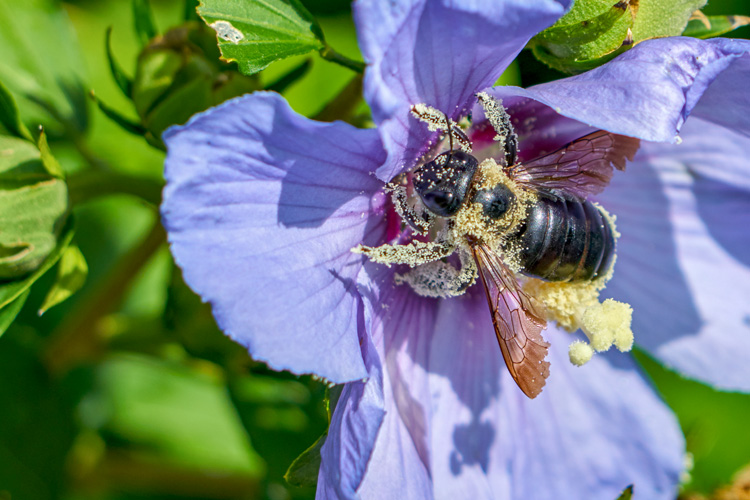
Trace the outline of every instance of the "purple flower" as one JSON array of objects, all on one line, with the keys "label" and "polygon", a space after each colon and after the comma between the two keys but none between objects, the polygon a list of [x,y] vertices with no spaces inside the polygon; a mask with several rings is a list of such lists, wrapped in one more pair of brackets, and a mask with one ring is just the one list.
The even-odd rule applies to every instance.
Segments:
[{"label": "purple flower", "polygon": [[[400,224],[383,183],[414,164],[438,137],[410,115],[409,106],[423,102],[458,119],[475,105],[474,93],[490,87],[531,36],[560,17],[570,2],[549,0],[403,1],[361,0],[354,5],[361,49],[368,63],[364,91],[379,129],[359,130],[341,122],[316,123],[294,113],[279,95],[260,92],[227,102],[164,134],[168,149],[163,215],[173,253],[189,285],[211,304],[220,328],[272,368],[318,375],[343,386],[323,450],[318,485],[318,498],[411,498],[614,499],[628,484],[635,484],[635,498],[673,499],[684,461],[684,442],[676,421],[625,353],[599,354],[581,369],[568,362],[569,334],[552,324],[544,331],[552,372],[543,393],[533,401],[521,394],[503,365],[481,284],[451,299],[428,299],[393,281],[397,269],[375,264],[350,250],[361,244],[375,246],[398,236]],[[603,292],[632,305],[636,343],[670,367],[724,389],[750,391],[750,251],[750,232],[736,230],[750,221],[750,95],[744,89],[750,75],[750,42],[672,38],[643,42],[610,63],[588,73],[528,89],[505,87],[486,90],[503,101],[516,122],[523,154],[548,151],[597,128],[643,139],[641,151],[625,173],[618,173],[597,200],[618,218],[619,241],[615,276]]]}]

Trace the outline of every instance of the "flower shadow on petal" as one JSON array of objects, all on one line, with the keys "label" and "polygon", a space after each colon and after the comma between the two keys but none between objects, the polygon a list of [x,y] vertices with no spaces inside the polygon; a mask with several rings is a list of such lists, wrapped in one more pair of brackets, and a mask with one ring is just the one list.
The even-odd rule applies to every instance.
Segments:
[{"label": "flower shadow on petal", "polygon": [[747,191],[710,178],[697,176],[693,188],[696,198],[698,213],[703,220],[709,233],[726,251],[743,264],[750,267],[750,231],[738,228],[746,228],[750,211],[750,196]]},{"label": "flower shadow on petal", "polygon": [[680,261],[674,237],[674,229],[671,221],[675,215],[658,173],[640,161],[637,155],[635,163],[629,164],[626,172],[615,174],[611,183],[599,197],[601,204],[616,217],[617,230],[622,234],[617,243],[617,258],[614,277],[602,294],[630,303],[633,308],[633,328],[636,343],[651,349],[655,349],[677,337],[697,334],[703,323],[695,305],[691,291],[679,266]]},{"label": "flower shadow on petal", "polygon": [[453,438],[456,448],[450,455],[450,464],[451,472],[455,475],[459,475],[463,466],[470,466],[479,465],[483,472],[487,473],[490,457],[490,449],[496,437],[496,433],[491,423],[486,421],[480,422],[474,413],[474,417],[471,423],[464,425],[457,425],[453,433]]},{"label": "flower shadow on petal", "polygon": [[[353,169],[349,165],[364,164],[376,164],[378,158],[371,158],[371,150],[348,137],[340,137],[340,124],[315,123],[314,132],[304,136],[299,136],[289,141],[289,151],[284,151],[278,142],[270,152],[275,156],[289,158],[284,166],[287,173],[282,180],[279,201],[278,222],[287,227],[311,228],[323,225],[336,212],[350,217],[352,213],[342,210],[352,199],[365,195],[373,196],[383,185],[363,169]],[[278,127],[282,135],[290,128],[283,117],[276,116],[274,128]],[[362,219],[371,215],[363,212]]]}]

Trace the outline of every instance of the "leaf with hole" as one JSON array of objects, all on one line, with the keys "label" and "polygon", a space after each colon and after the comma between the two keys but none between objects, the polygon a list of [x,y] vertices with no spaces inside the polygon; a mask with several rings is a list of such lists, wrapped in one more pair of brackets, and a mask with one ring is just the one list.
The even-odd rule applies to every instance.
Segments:
[{"label": "leaf with hole", "polygon": [[248,0],[241,2],[234,0],[202,0],[198,12],[205,22],[216,32],[220,49],[225,59],[237,62],[242,72],[249,75],[260,71],[275,61],[289,57],[323,49],[325,44],[322,32],[316,21],[298,0]]}]

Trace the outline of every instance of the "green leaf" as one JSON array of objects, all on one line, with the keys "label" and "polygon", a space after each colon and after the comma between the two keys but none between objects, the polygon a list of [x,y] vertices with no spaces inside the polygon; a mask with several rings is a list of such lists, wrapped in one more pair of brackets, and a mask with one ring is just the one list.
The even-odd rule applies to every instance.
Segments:
[{"label": "green leaf", "polygon": [[11,303],[0,309],[0,337],[5,332],[15,319],[25,303],[30,291],[28,289],[22,293],[14,300]]},{"label": "green leaf", "polygon": [[169,31],[149,44],[139,56],[132,98],[141,123],[150,134],[152,143],[164,150],[164,146],[159,139],[165,129],[172,125],[185,123],[192,115],[230,98],[256,90],[258,86],[258,76],[247,77],[238,72],[235,65],[220,61],[220,54],[215,41],[215,33],[202,23],[188,22]]},{"label": "green leaf", "polygon": [[97,369],[98,389],[87,401],[89,418],[83,424],[104,430],[115,439],[113,444],[121,449],[139,451],[159,461],[207,469],[220,473],[232,473],[247,477],[257,477],[262,469],[262,460],[253,449],[222,382],[220,367],[207,362],[196,363],[193,369],[140,355],[113,355]]},{"label": "green leaf", "polygon": [[629,38],[629,34],[633,24],[633,16],[634,8],[628,0],[615,3],[611,0],[583,0],[575,2],[573,8],[554,25],[534,37],[529,45],[538,59],[558,70],[571,73],[580,71],[577,67],[578,62],[598,59],[620,48]]},{"label": "green leaf", "polygon": [[117,124],[124,130],[136,136],[144,136],[147,131],[145,127],[125,117],[113,108],[107,105],[97,98],[92,90],[90,96],[95,102],[102,113]]},{"label": "green leaf", "polygon": [[621,494],[616,500],[631,500],[633,495],[634,485],[631,485],[626,488],[625,489]]},{"label": "green leaf", "polygon": [[128,77],[114,57],[112,50],[111,43],[112,28],[111,26],[107,28],[105,39],[105,45],[107,57],[111,73],[116,83],[125,96],[129,98],[132,96],[132,88],[133,84],[132,79]]},{"label": "green leaf", "polygon": [[[622,42],[623,37],[618,35],[616,29],[613,33],[613,28],[628,10],[629,6],[627,1],[619,1],[599,15],[595,15],[596,10],[591,8],[584,10],[577,16],[568,19],[567,15],[559,22],[537,35],[536,40],[540,43],[553,47],[562,52],[571,54],[581,51],[580,45],[599,41],[599,45],[618,44]],[[584,51],[595,52],[599,50],[588,46]],[[629,27],[630,23],[627,17],[621,25]],[[612,38],[614,42],[609,42],[605,38]],[[591,7],[592,3],[584,3],[584,5]],[[580,21],[575,17],[585,17]],[[586,18],[590,15],[595,17]]]},{"label": "green leaf", "polygon": [[29,342],[28,334],[37,335],[40,331],[29,325],[25,325],[24,334],[4,336],[0,353],[0,399],[0,441],[2,448],[0,455],[0,498],[7,500],[31,499],[48,500],[64,498],[69,490],[66,471],[70,470],[72,445],[80,431],[80,427],[74,416],[75,408],[84,392],[86,381],[77,382],[83,377],[77,377],[76,381],[51,376],[41,361],[38,342]]},{"label": "green leaf", "polygon": [[328,434],[324,433],[319,439],[292,462],[283,478],[291,485],[297,487],[311,487],[316,485],[321,462],[321,458],[320,451],[325,442]]},{"label": "green leaf", "polygon": [[158,32],[155,23],[149,0],[132,0],[132,5],[134,20],[134,25],[136,33],[141,42],[142,47],[143,46],[147,45],[149,41],[157,36]]},{"label": "green leaf", "polygon": [[706,4],[707,0],[639,0],[639,6],[633,28],[633,38],[635,43],[652,38],[678,36],[682,34],[690,18],[695,11],[700,9]]},{"label": "green leaf", "polygon": [[59,261],[57,278],[51,289],[48,292],[38,312],[41,315],[52,307],[66,300],[81,288],[85,282],[88,272],[88,267],[85,258],[78,247],[74,245],[71,245],[66,248]]},{"label": "green leaf", "polygon": [[1,81],[0,83],[0,122],[8,132],[18,137],[33,141],[31,134],[21,121],[16,103],[10,92]]},{"label": "green leaf", "polygon": [[76,35],[60,2],[56,0],[0,0],[0,79],[14,94],[24,122],[35,125],[41,123],[56,134],[61,133],[66,127],[79,127],[80,118],[86,111],[72,108],[77,104],[85,106],[85,100],[80,99],[81,95],[71,98],[70,92],[86,95],[75,82],[86,81],[81,69],[86,66],[81,55]]},{"label": "green leaf", "polygon": [[74,231],[73,217],[69,217],[55,248],[49,253],[44,261],[30,274],[23,279],[9,282],[3,282],[0,286],[0,308],[4,308],[24,293],[37,280],[58,261],[69,244],[72,239]]},{"label": "green leaf", "polygon": [[686,36],[704,39],[720,36],[743,26],[750,24],[750,17],[746,16],[734,16],[730,15],[720,16],[706,16],[698,10],[691,18],[682,34]]},{"label": "green leaf", "polygon": [[[31,143],[25,140],[6,136],[0,136],[0,190],[0,280],[9,280],[18,279],[35,270],[47,257],[55,247],[68,211],[68,196],[65,182],[50,174],[50,169],[54,169],[56,164],[47,151],[42,153]],[[46,146],[42,137],[41,146]]]},{"label": "green leaf", "polygon": [[44,129],[40,128],[39,140],[36,142],[39,149],[41,161],[47,172],[52,176],[58,179],[64,179],[65,176],[62,168],[53,155],[49,147]]},{"label": "green leaf", "polygon": [[323,49],[325,44],[322,32],[316,21],[298,0],[248,0],[241,2],[234,0],[201,0],[198,12],[205,22],[216,31],[220,48],[224,58],[231,61],[237,61],[242,72],[249,75],[264,69],[272,62],[292,56]]},{"label": "green leaf", "polygon": [[707,0],[625,0],[615,3],[610,0],[577,0],[573,8],[554,25],[533,38],[529,46],[538,59],[554,69],[568,73],[578,73],[605,63],[639,42],[650,38],[674,36],[682,33],[692,13],[704,5]]}]

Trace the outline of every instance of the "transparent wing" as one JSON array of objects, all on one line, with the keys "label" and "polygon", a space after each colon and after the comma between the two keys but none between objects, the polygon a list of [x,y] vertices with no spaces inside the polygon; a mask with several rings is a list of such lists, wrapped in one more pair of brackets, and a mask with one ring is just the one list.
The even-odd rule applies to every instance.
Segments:
[{"label": "transparent wing", "polygon": [[548,192],[554,195],[565,197],[573,196],[584,199],[591,195],[600,193],[608,184],[613,174],[613,167],[624,171],[627,160],[632,160],[640,144],[639,139],[615,134],[600,130],[584,136],[549,154],[509,168],[509,176],[518,182],[534,189]]},{"label": "transparent wing", "polygon": [[541,336],[541,332],[546,326],[546,321],[538,306],[533,299],[522,291],[512,273],[505,265],[497,254],[483,245],[478,244],[471,246],[485,290],[491,313],[495,331],[503,357],[510,373],[522,391],[530,398],[536,397],[541,391],[549,374],[549,362],[545,361],[549,345]]}]

